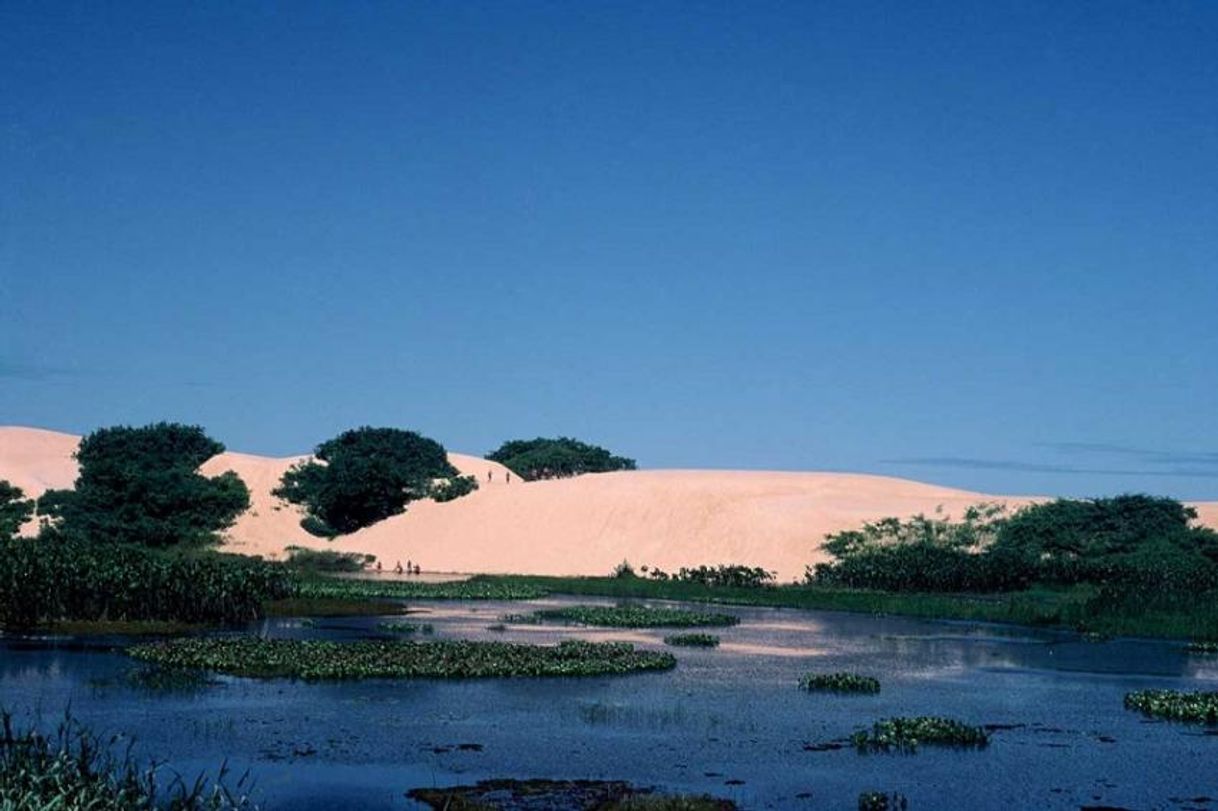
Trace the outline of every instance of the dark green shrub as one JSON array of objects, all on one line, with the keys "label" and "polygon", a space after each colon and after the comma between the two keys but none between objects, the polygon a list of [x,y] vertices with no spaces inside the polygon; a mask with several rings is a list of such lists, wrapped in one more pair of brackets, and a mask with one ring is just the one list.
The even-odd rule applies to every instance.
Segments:
[{"label": "dark green shrub", "polygon": [[225,449],[223,445],[207,436],[201,427],[160,423],[139,428],[121,426],[97,430],[82,439],[75,455],[80,467],[73,491],[48,491],[38,502],[38,512],[55,520],[65,535],[90,543],[125,543],[156,547],[211,543],[249,507],[249,491],[239,477],[230,471],[210,479],[198,473],[199,466]]},{"label": "dark green shrub", "polygon": [[449,463],[443,445],[416,433],[399,429],[363,427],[348,431],[318,446],[312,459],[294,466],[285,473],[274,495],[293,503],[303,505],[312,517],[321,522],[312,524],[322,535],[350,533],[404,511],[408,502],[431,495],[435,479],[457,477],[459,472]]},{"label": "dark green shrub", "polygon": [[898,793],[887,794],[889,793],[869,791],[860,793],[858,800],[858,811],[905,811],[908,807],[908,801],[904,796]]},{"label": "dark green shrub", "polygon": [[34,501],[24,498],[24,494],[21,489],[4,480],[0,480],[0,543],[16,536],[23,524],[30,519],[34,512]]},{"label": "dark green shrub", "polygon": [[696,583],[713,587],[757,588],[774,585],[775,574],[759,567],[751,567],[740,565],[720,565],[712,567],[703,565],[695,568],[681,567],[676,574],[670,574],[658,569],[653,569],[650,573],[651,579]]},{"label": "dark green shrub", "polygon": [[538,438],[531,440],[512,440],[505,443],[484,458],[501,463],[526,481],[568,477],[588,473],[636,469],[635,460],[613,455],[608,450],[567,437],[553,438]]},{"label": "dark green shrub", "polygon": [[360,572],[377,560],[375,555],[353,552],[340,552],[333,550],[313,550],[296,546],[289,546],[284,550],[288,552],[287,567],[307,573],[351,573]]},{"label": "dark green shrub", "polygon": [[431,491],[431,496],[434,501],[442,503],[451,501],[476,491],[479,486],[475,476],[457,476],[434,485]]}]

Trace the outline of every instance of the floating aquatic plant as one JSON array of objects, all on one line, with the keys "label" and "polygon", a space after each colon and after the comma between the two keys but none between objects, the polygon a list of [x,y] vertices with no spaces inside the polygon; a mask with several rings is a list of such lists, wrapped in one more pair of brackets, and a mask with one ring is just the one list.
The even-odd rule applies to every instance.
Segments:
[{"label": "floating aquatic plant", "polygon": [[1144,690],[1127,693],[1124,700],[1125,708],[1138,711],[1148,716],[1170,720],[1214,724],[1218,723],[1218,692],[1162,690]]},{"label": "floating aquatic plant", "polygon": [[269,639],[243,636],[218,638],[185,638],[135,646],[127,650],[134,658],[167,666],[217,671],[234,675],[266,678],[295,677],[310,680],[381,678],[462,678],[528,676],[580,676],[614,674],[671,669],[676,663],[671,654],[636,650],[631,644],[617,642],[601,643],[566,641],[554,646],[485,641],[451,640],[421,642],[370,640],[351,642]]},{"label": "floating aquatic plant", "polygon": [[729,614],[669,608],[660,608],[629,604],[614,606],[579,605],[539,610],[530,614],[514,614],[503,617],[504,622],[527,623],[542,623],[550,621],[592,626],[630,628],[727,626],[737,624],[740,618]]},{"label": "floating aquatic plant", "polygon": [[876,694],[880,692],[881,688],[880,682],[875,678],[847,672],[837,672],[822,674],[807,674],[802,677],[799,684],[800,688],[807,691],[859,694]]},{"label": "floating aquatic plant", "polygon": [[690,633],[686,634],[679,634],[667,636],[664,639],[665,644],[672,646],[695,647],[711,648],[718,647],[720,640],[717,636],[704,633]]},{"label": "floating aquatic plant", "polygon": [[967,725],[955,720],[942,717],[923,716],[885,719],[875,723],[870,730],[860,730],[851,736],[851,743],[862,752],[889,752],[894,751],[915,752],[922,744],[968,748],[981,748],[988,745],[989,737],[984,728]]},{"label": "floating aquatic plant", "polygon": [[898,793],[891,793],[868,791],[860,794],[858,800],[858,811],[905,811],[908,807],[908,803],[905,797]]}]

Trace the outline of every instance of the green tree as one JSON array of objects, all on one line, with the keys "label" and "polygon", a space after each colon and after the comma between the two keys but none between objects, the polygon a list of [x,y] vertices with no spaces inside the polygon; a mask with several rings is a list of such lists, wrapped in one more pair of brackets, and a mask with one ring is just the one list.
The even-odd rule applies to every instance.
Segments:
[{"label": "green tree", "polygon": [[1142,551],[1151,546],[1170,545],[1205,554],[1214,554],[1214,532],[1191,525],[1198,515],[1195,510],[1173,499],[1137,494],[1095,499],[1061,499],[1022,508],[1001,527],[995,549],[1040,560],[1067,560],[1101,561]]},{"label": "green tree", "polygon": [[286,472],[273,494],[292,503],[303,505],[309,514],[301,524],[311,533],[319,535],[338,535],[352,532],[404,511],[409,502],[430,495],[436,479],[454,479],[459,473],[448,461],[446,451],[440,443],[414,432],[392,428],[361,427],[344,433],[318,446],[312,459],[294,466]]},{"label": "green tree", "polygon": [[525,480],[568,477],[582,474],[636,469],[636,463],[634,459],[614,455],[605,448],[588,444],[569,437],[551,438],[538,438],[531,440],[509,440],[484,458],[501,463]]},{"label": "green tree", "polygon": [[232,470],[210,479],[197,472],[200,465],[225,449],[222,444],[207,436],[202,427],[163,422],[142,427],[119,426],[97,430],[84,438],[75,453],[80,469],[73,491],[47,491],[39,501],[39,513],[55,518],[66,537],[92,543],[130,543],[153,547],[211,543],[249,507],[249,492],[242,480]]},{"label": "green tree", "polygon": [[8,540],[16,536],[22,525],[34,514],[34,501],[24,498],[24,494],[21,489],[4,480],[0,480],[0,542]]}]

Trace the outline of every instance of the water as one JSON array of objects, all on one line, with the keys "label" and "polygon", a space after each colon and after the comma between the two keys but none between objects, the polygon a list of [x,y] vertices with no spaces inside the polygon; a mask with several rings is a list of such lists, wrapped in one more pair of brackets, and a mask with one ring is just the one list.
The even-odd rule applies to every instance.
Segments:
[{"label": "water", "polygon": [[[157,692],[131,687],[124,675],[134,667],[116,639],[0,639],[0,704],[50,725],[69,704],[74,716],[98,731],[130,733],[140,756],[166,760],[187,777],[227,762],[234,775],[250,770],[263,806],[270,809],[403,809],[419,807],[403,796],[412,787],[465,784],[492,777],[621,779],[676,791],[709,793],[734,799],[744,808],[853,809],[862,790],[900,791],[913,809],[1218,808],[1218,735],[1206,727],[1151,721],[1122,708],[1125,692],[1145,688],[1218,689],[1218,657],[1188,656],[1177,643],[1130,640],[1088,642],[1073,634],[972,624],[780,609],[730,608],[743,619],[739,626],[714,631],[724,640],[719,650],[672,649],[680,663],[675,671],[620,677],[306,684],[221,677],[193,690]],[[485,629],[504,613],[588,600],[547,599],[528,603],[417,603],[412,622],[434,624],[437,636],[549,642],[562,638],[617,639],[658,647],[666,632],[512,627],[505,633]],[[948,715],[969,723],[998,725],[987,750],[963,751],[925,748],[915,755],[861,755],[848,746],[833,748],[853,731],[887,715]],[[274,637],[352,639],[378,635],[376,617],[306,622],[272,619],[249,629]],[[807,694],[795,688],[801,674],[813,670],[855,670],[879,677],[884,691],[870,698]]]}]

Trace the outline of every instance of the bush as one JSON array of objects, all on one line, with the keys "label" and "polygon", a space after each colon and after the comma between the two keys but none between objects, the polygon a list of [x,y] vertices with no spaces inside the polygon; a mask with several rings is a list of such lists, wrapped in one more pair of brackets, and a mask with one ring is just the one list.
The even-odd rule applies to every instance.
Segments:
[{"label": "bush", "polygon": [[90,543],[125,543],[156,547],[211,543],[249,507],[249,491],[238,476],[230,471],[208,479],[197,472],[200,465],[225,449],[223,445],[207,436],[202,428],[164,422],[139,428],[121,426],[101,429],[83,438],[75,454],[80,467],[73,491],[49,491],[38,500],[38,513],[52,517],[66,535]]},{"label": "bush", "polygon": [[318,446],[312,459],[295,465],[284,474],[280,486],[272,492],[284,500],[304,506],[313,520],[305,529],[324,536],[350,533],[404,511],[408,502],[431,495],[435,479],[456,477],[459,473],[448,461],[443,445],[416,433],[399,429],[363,427],[348,431]]},{"label": "bush", "polygon": [[553,438],[538,438],[531,440],[514,440],[506,442],[496,450],[488,454],[485,458],[503,464],[526,481],[567,477],[589,473],[637,469],[635,460],[613,455],[608,450],[567,437]]},{"label": "bush", "polygon": [[34,514],[34,502],[24,498],[24,494],[21,489],[4,480],[0,480],[0,543],[16,536],[23,524]]},{"label": "bush", "polygon": [[340,552],[332,550],[312,550],[296,546],[289,546],[286,550],[288,554],[287,565],[291,568],[310,573],[333,572],[351,573],[363,571],[368,565],[376,561],[375,555],[352,552]]},{"label": "bush", "polygon": [[1149,717],[1161,718],[1169,720],[1214,724],[1218,723],[1218,692],[1213,692],[1162,690],[1145,690],[1129,693],[1124,697],[1125,708],[1138,711]]},{"label": "bush", "polygon": [[476,491],[479,486],[475,476],[458,476],[441,482],[432,486],[431,496],[434,501],[442,503],[451,501]]},{"label": "bush", "polygon": [[681,567],[676,574],[670,574],[658,569],[653,569],[650,574],[651,578],[656,580],[698,583],[706,586],[718,587],[758,588],[774,585],[775,574],[759,567],[750,567],[739,565],[721,565],[713,567],[703,565],[696,568]]},{"label": "bush", "polygon": [[206,552],[175,554],[154,551],[141,547],[109,544],[99,545],[64,539],[52,530],[36,540],[16,540],[0,543],[0,628],[25,628],[60,621],[129,621],[160,620],[191,623],[233,623],[259,618],[266,600],[289,596],[295,589],[294,580],[284,567],[257,559]]},{"label": "bush", "polygon": [[664,637],[664,643],[670,646],[711,648],[718,647],[720,643],[719,637],[710,634],[700,633],[691,633],[687,634],[677,634]]}]

